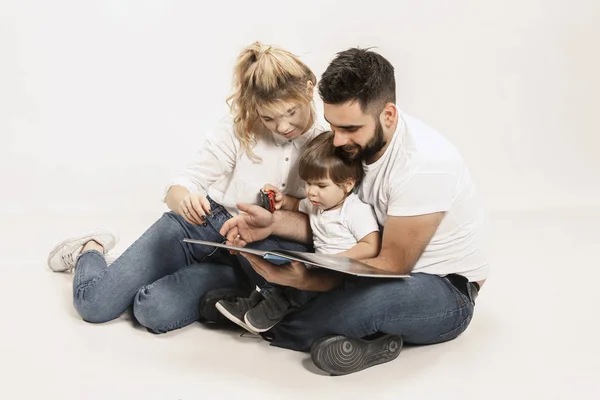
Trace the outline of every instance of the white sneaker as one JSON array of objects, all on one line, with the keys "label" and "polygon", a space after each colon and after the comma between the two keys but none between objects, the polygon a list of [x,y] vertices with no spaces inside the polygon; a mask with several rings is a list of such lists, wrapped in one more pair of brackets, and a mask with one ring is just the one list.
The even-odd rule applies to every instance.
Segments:
[{"label": "white sneaker", "polygon": [[109,230],[101,229],[89,233],[83,236],[70,238],[63,241],[53,248],[48,257],[48,265],[51,270],[55,272],[71,271],[75,266],[77,259],[81,253],[84,245],[92,239],[103,246],[105,254],[115,246],[119,239],[117,234]]}]

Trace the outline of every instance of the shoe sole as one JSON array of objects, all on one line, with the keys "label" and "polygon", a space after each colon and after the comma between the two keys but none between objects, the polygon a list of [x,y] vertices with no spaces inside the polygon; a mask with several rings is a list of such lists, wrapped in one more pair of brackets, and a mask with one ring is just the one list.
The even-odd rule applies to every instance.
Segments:
[{"label": "shoe sole", "polygon": [[321,339],[314,344],[311,351],[311,356],[314,363],[320,369],[334,376],[343,375],[359,371],[373,366],[391,361],[398,357],[403,345],[403,341],[401,337],[396,335],[387,335],[377,339],[370,341],[345,337],[340,335],[330,336]]},{"label": "shoe sole", "polygon": [[259,329],[250,322],[248,318],[248,317],[247,313],[244,317],[244,321],[245,325],[249,327],[251,331],[258,333],[262,333],[267,331],[274,327],[277,323],[272,324],[272,325],[267,328],[265,328]]},{"label": "shoe sole", "polygon": [[258,332],[253,331],[250,327],[245,324],[245,322],[239,319],[232,314],[218,302],[214,305],[220,313],[232,322],[243,328],[249,332],[254,334],[258,334]]}]

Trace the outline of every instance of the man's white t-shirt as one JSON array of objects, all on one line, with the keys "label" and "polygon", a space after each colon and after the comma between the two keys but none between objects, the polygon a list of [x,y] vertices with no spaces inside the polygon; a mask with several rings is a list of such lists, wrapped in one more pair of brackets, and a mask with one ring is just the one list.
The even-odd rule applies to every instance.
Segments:
[{"label": "man's white t-shirt", "polygon": [[336,254],[352,248],[361,240],[369,234],[379,230],[377,221],[371,206],[362,202],[355,193],[351,193],[345,200],[342,207],[334,210],[322,211],[316,207],[306,198],[300,201],[299,206],[299,211],[308,215],[313,235],[314,248],[316,253]]},{"label": "man's white t-shirt", "polygon": [[478,281],[488,278],[489,266],[483,243],[484,213],[466,164],[456,149],[436,131],[414,118],[399,112],[398,127],[388,147],[382,157],[370,165],[364,164],[365,176],[357,194],[363,202],[373,205],[379,224],[385,228],[386,218],[396,216],[414,216],[440,212],[446,212],[437,230],[413,269],[413,273],[429,273],[443,276],[452,273],[463,275],[471,281]]}]

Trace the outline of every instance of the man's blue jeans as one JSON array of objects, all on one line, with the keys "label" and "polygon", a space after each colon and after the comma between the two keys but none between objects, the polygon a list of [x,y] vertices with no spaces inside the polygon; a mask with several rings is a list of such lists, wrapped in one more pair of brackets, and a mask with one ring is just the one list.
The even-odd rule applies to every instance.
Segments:
[{"label": "man's blue jeans", "polygon": [[330,334],[339,334],[351,337],[361,338],[380,333],[400,335],[406,343],[419,344],[429,344],[447,341],[455,338],[467,328],[473,316],[474,303],[469,296],[462,293],[446,278],[435,275],[416,273],[409,279],[360,278],[347,280],[345,284],[334,290],[319,294],[298,311],[289,315],[267,333],[271,338],[273,345],[299,350],[309,350],[313,341]]}]

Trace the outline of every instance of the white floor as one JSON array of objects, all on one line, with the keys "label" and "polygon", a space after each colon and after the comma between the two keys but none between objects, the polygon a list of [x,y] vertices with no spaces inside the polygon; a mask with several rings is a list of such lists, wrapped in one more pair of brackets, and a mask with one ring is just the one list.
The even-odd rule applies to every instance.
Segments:
[{"label": "white floor", "polygon": [[597,252],[600,245],[600,212],[593,215],[582,211],[579,215],[542,212],[535,214],[494,214],[492,238],[493,273],[478,299],[475,318],[466,332],[454,341],[434,346],[406,348],[396,361],[344,377],[327,377],[315,370],[308,355],[271,347],[260,340],[239,336],[239,332],[217,331],[198,324],[166,335],[151,335],[126,316],[107,324],[95,325],[82,322],[71,305],[71,279],[69,275],[51,273],[45,266],[46,253],[56,240],[98,225],[114,226],[122,232],[121,248],[133,241],[156,216],[120,218],[113,216],[97,216],[93,219],[55,217],[28,221],[15,217],[2,220],[0,268],[0,399],[207,399],[236,398],[243,393],[244,399],[283,398],[365,398],[372,395],[377,398],[436,399],[504,398],[535,399],[600,398],[599,294],[600,262]]}]

